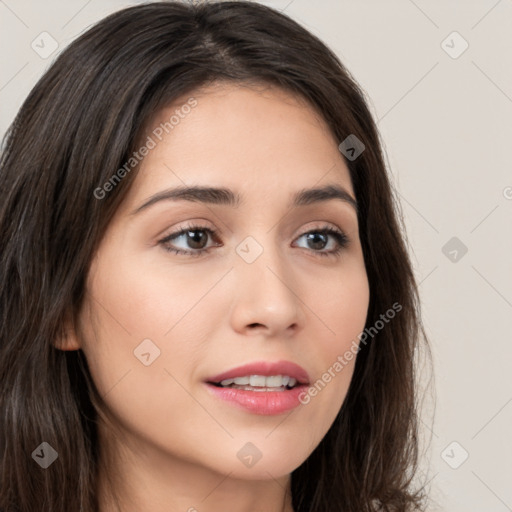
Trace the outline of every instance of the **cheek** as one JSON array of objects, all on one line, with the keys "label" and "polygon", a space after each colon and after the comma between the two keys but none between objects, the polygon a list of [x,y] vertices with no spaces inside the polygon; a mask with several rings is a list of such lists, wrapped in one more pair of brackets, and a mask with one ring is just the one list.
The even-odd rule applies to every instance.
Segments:
[{"label": "cheek", "polygon": [[100,265],[92,266],[87,286],[87,300],[81,318],[84,349],[94,381],[101,394],[107,393],[122,380],[137,382],[134,391],[139,389],[156,390],[168,387],[170,378],[167,370],[177,377],[184,385],[188,384],[200,359],[199,348],[206,340],[209,332],[208,318],[218,318],[219,315],[201,316],[201,322],[197,322],[197,315],[201,310],[200,299],[212,284],[199,281],[177,267],[173,272],[165,272],[156,265],[144,265],[130,257],[114,258],[104,251]]},{"label": "cheek", "polygon": [[352,377],[359,346],[359,336],[365,328],[369,302],[369,285],[363,262],[354,261],[351,265],[347,265],[339,275],[339,279],[324,280],[321,290],[313,299],[318,306],[315,310],[317,330],[314,351],[309,352],[310,360],[315,361],[318,372],[313,376],[311,385],[301,399],[302,403],[315,409],[323,421],[317,421],[318,433],[324,434],[338,413],[346,396]]},{"label": "cheek", "polygon": [[[154,256],[155,251],[149,251],[147,256],[129,257],[124,252],[122,258],[116,258],[106,253],[102,255],[101,267],[92,272],[88,287],[95,299],[100,313],[107,327],[117,333],[118,338],[125,339],[128,335],[132,343],[148,338],[158,340],[165,344],[178,333],[179,338],[185,336],[183,342],[190,346],[197,334],[189,327],[194,318],[197,326],[197,314],[208,300],[204,300],[208,291],[219,278],[214,272],[205,272],[198,274],[193,265],[167,265],[161,255]],[[201,315],[201,325],[209,319]]]},{"label": "cheek", "polygon": [[338,356],[342,354],[352,346],[354,340],[358,341],[358,336],[364,329],[368,311],[370,293],[368,279],[362,258],[347,261],[347,265],[337,274],[324,278],[313,303],[319,305],[315,311],[318,319],[322,321],[321,351],[324,356],[324,363],[328,362],[333,363]]},{"label": "cheek", "polygon": [[[205,326],[207,319],[198,322],[197,314],[201,307],[193,308],[205,291],[205,284],[177,272],[164,277],[147,267],[142,273],[139,266],[131,265],[128,257],[117,265],[103,257],[101,268],[92,269],[88,283],[88,302],[82,313],[80,325],[84,340],[83,347],[94,383],[105,402],[109,417],[140,439],[149,440],[162,449],[172,448],[174,453],[182,453],[185,458],[190,438],[200,440],[206,424],[214,437],[226,434],[211,418],[187,390],[191,388],[201,356],[200,346],[207,340],[208,330]],[[184,423],[183,416],[191,420]]]}]

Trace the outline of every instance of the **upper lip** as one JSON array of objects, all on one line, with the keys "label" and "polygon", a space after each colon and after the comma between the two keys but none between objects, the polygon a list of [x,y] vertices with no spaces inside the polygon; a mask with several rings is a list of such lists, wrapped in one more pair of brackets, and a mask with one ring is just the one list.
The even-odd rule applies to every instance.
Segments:
[{"label": "upper lip", "polygon": [[306,370],[297,364],[289,361],[279,361],[275,362],[263,361],[259,361],[246,364],[226,371],[220,374],[208,378],[206,382],[219,383],[224,380],[233,378],[253,375],[270,376],[282,375],[291,377],[296,379],[299,384],[309,384],[309,376]]}]

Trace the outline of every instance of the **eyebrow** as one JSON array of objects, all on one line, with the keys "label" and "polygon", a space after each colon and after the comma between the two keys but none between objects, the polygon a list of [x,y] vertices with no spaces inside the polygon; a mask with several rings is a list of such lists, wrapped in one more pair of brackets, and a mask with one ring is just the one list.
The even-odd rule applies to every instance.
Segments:
[{"label": "eyebrow", "polygon": [[[152,196],[140,206],[130,213],[134,215],[161,201],[176,201],[181,200],[204,203],[214,205],[226,205],[234,208],[238,208],[242,202],[240,195],[227,188],[221,187],[189,186],[184,186],[162,191]],[[357,202],[346,189],[336,184],[330,184],[319,188],[301,189],[293,196],[291,206],[296,207],[305,206],[335,199],[351,205],[357,214],[358,209]]]}]

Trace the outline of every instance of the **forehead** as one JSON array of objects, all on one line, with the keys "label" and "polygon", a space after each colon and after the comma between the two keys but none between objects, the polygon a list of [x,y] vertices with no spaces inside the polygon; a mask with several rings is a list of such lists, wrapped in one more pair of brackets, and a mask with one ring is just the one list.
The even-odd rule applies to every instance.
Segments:
[{"label": "forehead", "polygon": [[155,114],[145,128],[140,144],[153,140],[154,146],[142,160],[133,191],[139,198],[171,186],[197,185],[233,188],[242,196],[282,198],[291,190],[336,183],[342,186],[353,195],[349,171],[338,149],[337,143],[324,120],[304,99],[287,91],[267,85],[253,86],[218,83],[183,96]]}]

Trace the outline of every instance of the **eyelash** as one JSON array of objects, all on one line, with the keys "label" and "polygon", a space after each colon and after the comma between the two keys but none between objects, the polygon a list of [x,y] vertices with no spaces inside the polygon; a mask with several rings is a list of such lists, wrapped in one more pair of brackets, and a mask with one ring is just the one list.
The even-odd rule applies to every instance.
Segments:
[{"label": "eyelash", "polygon": [[[199,249],[191,251],[187,251],[180,249],[175,249],[166,244],[171,241],[191,231],[203,231],[207,233],[214,239],[218,238],[218,231],[204,226],[196,225],[191,225],[167,236],[158,242],[166,251],[180,255],[187,255],[193,257],[197,257],[209,252],[212,247],[205,249]],[[348,246],[350,241],[346,234],[329,226],[324,226],[321,228],[316,228],[300,235],[298,238],[314,233],[319,233],[333,236],[339,245],[336,249],[328,251],[310,251],[323,257],[336,257]]]}]

